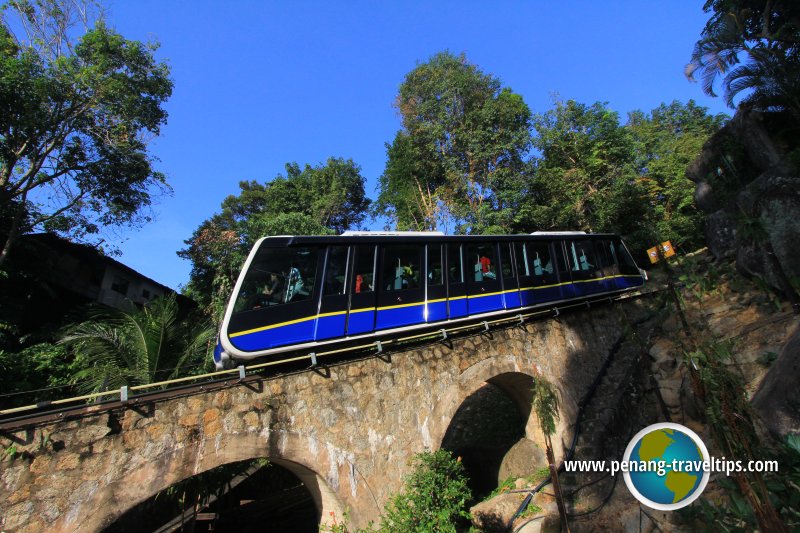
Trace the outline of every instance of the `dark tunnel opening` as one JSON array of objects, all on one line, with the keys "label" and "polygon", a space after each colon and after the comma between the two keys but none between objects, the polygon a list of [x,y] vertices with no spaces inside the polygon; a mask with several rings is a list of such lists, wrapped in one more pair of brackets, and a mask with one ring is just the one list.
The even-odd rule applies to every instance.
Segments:
[{"label": "dark tunnel opening", "polygon": [[481,500],[498,486],[502,462],[510,449],[525,436],[525,426],[530,412],[530,408],[524,413],[520,413],[520,406],[502,388],[490,383],[486,384],[465,399],[452,419],[442,442],[442,448],[450,451],[455,457],[460,457],[469,478],[469,485],[475,500]]},{"label": "dark tunnel opening", "polygon": [[318,532],[319,526],[319,514],[311,494],[297,476],[284,467],[259,459],[223,465],[178,483],[133,507],[103,530],[107,532],[154,532],[165,533],[174,531],[211,532],[235,532],[240,533],[268,531],[282,533]]}]

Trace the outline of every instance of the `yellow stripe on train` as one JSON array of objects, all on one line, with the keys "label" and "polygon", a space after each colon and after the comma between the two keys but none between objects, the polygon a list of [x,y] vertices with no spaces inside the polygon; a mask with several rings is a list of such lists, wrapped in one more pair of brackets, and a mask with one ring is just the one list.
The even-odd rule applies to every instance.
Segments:
[{"label": "yellow stripe on train", "polygon": [[[634,275],[614,275],[587,280],[579,280],[535,287],[524,287],[489,293],[481,294],[456,296],[451,298],[442,298],[425,302],[417,302],[380,307],[369,307],[348,311],[352,314],[371,311],[379,311],[416,306],[447,301],[448,300],[453,301],[468,298],[479,298],[489,296],[511,293],[521,291],[547,289],[575,283],[581,283],[606,280],[621,277],[633,277],[640,278],[640,276]],[[232,338],[304,322],[332,316],[347,314],[347,310],[319,314],[243,331],[230,334],[229,337]]]}]

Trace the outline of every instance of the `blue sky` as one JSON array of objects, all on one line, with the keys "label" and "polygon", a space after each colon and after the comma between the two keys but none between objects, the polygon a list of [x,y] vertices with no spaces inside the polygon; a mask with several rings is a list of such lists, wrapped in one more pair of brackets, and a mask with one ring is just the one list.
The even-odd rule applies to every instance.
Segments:
[{"label": "blue sky", "polygon": [[351,158],[361,166],[372,199],[385,162],[385,143],[392,139],[400,123],[392,103],[405,74],[440,50],[464,53],[471,62],[500,79],[523,98],[535,114],[551,109],[554,95],[588,104],[603,100],[623,116],[634,109],[651,110],[663,102],[693,100],[715,112],[728,112],[721,100],[708,98],[683,76],[683,70],[707,17],[700,1],[529,2],[311,2],[120,0],[109,5],[108,23],[129,39],[156,40],[162,44],[156,55],[170,65],[176,89],[166,106],[170,120],[150,146],[175,193],[157,199],[153,209],[157,220],[139,231],[117,231],[120,260],[155,280],[177,289],[188,282],[190,264],[174,254],[202,221],[218,211],[223,198],[238,191],[239,180],[267,181],[284,171],[285,162],[317,165],[331,156]]}]

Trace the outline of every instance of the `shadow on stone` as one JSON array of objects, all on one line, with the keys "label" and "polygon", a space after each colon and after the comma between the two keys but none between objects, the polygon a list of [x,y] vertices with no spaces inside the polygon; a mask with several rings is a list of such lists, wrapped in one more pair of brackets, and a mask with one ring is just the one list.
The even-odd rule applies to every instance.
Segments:
[{"label": "shadow on stone", "polygon": [[531,410],[522,414],[518,405],[510,395],[497,385],[488,383],[466,398],[451,421],[442,443],[442,448],[451,451],[455,456],[460,457],[469,478],[469,484],[474,497],[479,500],[497,488],[501,463],[506,454],[525,434],[525,423]]},{"label": "shadow on stone", "polygon": [[245,461],[221,466],[181,482],[137,505],[106,527],[103,531],[167,531],[182,530],[186,531],[245,532],[267,531],[283,533],[318,532],[319,517],[312,497],[308,489],[297,476],[285,468],[276,464],[264,464],[260,461]]}]

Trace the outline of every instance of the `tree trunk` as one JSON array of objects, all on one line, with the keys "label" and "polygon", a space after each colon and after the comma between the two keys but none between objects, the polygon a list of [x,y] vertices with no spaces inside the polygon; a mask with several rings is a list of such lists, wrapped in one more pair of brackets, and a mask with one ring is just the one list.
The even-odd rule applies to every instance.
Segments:
[{"label": "tree trunk", "polygon": [[555,496],[561,520],[561,530],[566,533],[570,533],[570,531],[566,509],[558,475],[558,467],[555,460],[551,439],[549,435],[545,435],[546,453],[550,469],[552,482]]},{"label": "tree trunk", "polygon": [[2,267],[6,260],[13,244],[19,235],[19,229],[20,223],[23,213],[23,207],[21,206],[15,211],[17,211],[13,218],[11,226],[2,249],[0,252],[0,268]]}]

